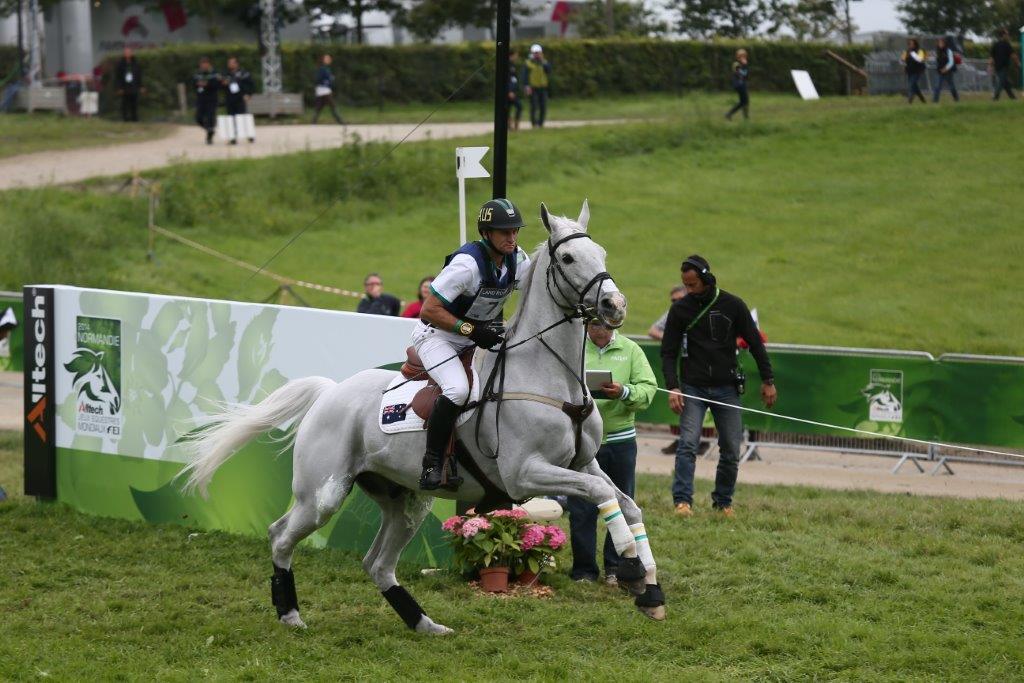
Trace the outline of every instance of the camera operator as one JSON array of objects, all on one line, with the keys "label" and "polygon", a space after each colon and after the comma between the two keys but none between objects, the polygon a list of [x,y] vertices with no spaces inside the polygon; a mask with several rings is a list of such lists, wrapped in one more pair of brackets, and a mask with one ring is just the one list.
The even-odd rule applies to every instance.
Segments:
[{"label": "camera operator", "polygon": [[[682,262],[681,275],[688,294],[670,307],[661,348],[663,371],[671,409],[680,416],[680,435],[676,456],[673,496],[676,514],[687,517],[692,515],[695,461],[705,412],[710,408],[719,436],[720,455],[712,499],[713,508],[729,517],[733,516],[732,499],[736,482],[742,435],[742,418],[740,410],[699,400],[703,398],[737,406],[746,383],[736,357],[736,340],[738,336],[746,341],[757,364],[761,380],[761,398],[768,409],[775,404],[777,396],[770,362],[759,332],[746,304],[738,297],[720,289],[707,261],[699,255],[691,255]],[[701,398],[684,398],[683,393]]]}]

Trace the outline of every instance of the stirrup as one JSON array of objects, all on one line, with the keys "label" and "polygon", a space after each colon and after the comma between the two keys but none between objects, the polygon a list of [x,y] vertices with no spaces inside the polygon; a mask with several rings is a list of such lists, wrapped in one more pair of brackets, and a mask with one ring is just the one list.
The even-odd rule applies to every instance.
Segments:
[{"label": "stirrup", "polygon": [[439,487],[449,491],[457,491],[464,481],[462,477],[458,475],[454,454],[449,454],[444,460],[441,468],[442,476],[442,482]]}]

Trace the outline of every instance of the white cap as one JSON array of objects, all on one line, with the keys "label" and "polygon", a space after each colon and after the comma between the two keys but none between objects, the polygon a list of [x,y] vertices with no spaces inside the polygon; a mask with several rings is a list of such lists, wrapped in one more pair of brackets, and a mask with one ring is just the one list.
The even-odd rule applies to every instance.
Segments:
[{"label": "white cap", "polygon": [[533,54],[533,53],[542,52],[542,48],[540,44],[533,44],[530,49],[530,53]]}]

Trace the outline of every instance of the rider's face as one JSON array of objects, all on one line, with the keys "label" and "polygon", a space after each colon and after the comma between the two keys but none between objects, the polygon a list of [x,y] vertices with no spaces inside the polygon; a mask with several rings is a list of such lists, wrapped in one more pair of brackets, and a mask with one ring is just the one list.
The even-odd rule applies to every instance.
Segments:
[{"label": "rider's face", "polygon": [[496,250],[507,255],[516,252],[519,228],[506,230],[495,230],[487,231],[487,238]]}]

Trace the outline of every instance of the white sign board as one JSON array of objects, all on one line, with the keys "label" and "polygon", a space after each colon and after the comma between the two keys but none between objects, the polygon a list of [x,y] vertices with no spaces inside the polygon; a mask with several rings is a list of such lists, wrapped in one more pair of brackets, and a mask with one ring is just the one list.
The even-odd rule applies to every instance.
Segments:
[{"label": "white sign board", "polygon": [[803,70],[791,70],[791,75],[800,95],[803,100],[818,100],[819,96],[808,72]]}]

